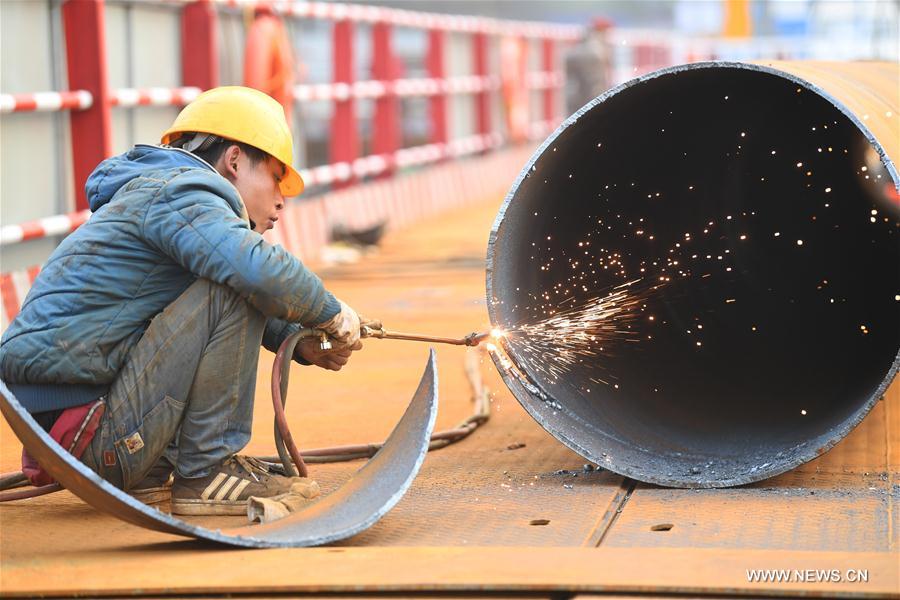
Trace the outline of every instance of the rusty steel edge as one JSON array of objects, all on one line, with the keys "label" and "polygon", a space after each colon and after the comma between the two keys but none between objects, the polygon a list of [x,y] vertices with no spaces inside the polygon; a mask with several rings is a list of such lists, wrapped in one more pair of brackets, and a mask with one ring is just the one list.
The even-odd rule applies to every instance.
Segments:
[{"label": "rusty steel edge", "polygon": [[432,349],[418,387],[407,409],[380,451],[339,489],[307,508],[275,522],[214,531],[182,521],[141,502],[102,479],[67,452],[39,426],[1,380],[0,383],[0,410],[29,453],[64,487],[96,509],[138,526],[157,531],[235,546],[255,548],[318,546],[348,538],[372,526],[398,502],[409,488],[426,456],[437,413],[438,398],[436,354]]},{"label": "rusty steel edge", "polygon": [[[865,67],[886,69],[893,68],[900,74],[900,64],[804,61],[763,61],[756,63],[729,61],[708,61],[673,66],[658,70],[619,84],[589,102],[566,119],[538,146],[521,170],[504,198],[489,234],[486,256],[486,302],[492,327],[502,327],[496,311],[493,282],[495,246],[508,209],[521,185],[536,162],[567,128],[575,124],[581,116],[624,90],[657,78],[700,69],[733,69],[755,71],[780,77],[813,92],[830,103],[848,118],[877,152],[896,188],[900,193],[900,175],[886,147],[894,154],[900,153],[900,104],[897,97],[888,99],[872,90],[860,94],[859,87],[866,88],[864,83],[854,79],[855,71]],[[807,444],[797,452],[793,464],[782,465],[727,479],[687,481],[648,473],[617,461],[613,455],[596,456],[567,435],[558,424],[559,403],[521,369],[506,369],[495,352],[490,355],[503,381],[522,407],[548,432],[573,451],[600,466],[618,474],[647,483],[679,488],[711,488],[730,487],[757,482],[779,475],[818,457],[828,451],[858,425],[885,393],[900,369],[900,348],[888,373],[864,404],[823,442]],[[871,129],[854,111],[865,110],[868,103],[874,116],[876,104],[887,105],[893,112],[894,118],[888,122],[876,118]],[[551,418],[542,414],[536,407],[545,405],[553,409]],[[515,353],[505,350],[511,361],[517,365]]]}]

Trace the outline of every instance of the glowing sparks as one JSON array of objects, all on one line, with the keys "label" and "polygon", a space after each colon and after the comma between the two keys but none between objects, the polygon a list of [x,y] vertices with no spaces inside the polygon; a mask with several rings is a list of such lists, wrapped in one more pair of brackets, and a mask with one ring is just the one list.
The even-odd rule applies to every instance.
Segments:
[{"label": "glowing sparks", "polygon": [[[582,395],[608,395],[619,386],[629,395],[657,389],[658,381],[637,379],[629,361],[632,351],[650,356],[654,349],[676,347],[687,355],[717,360],[721,349],[752,340],[756,344],[777,340],[782,332],[755,307],[786,303],[791,311],[810,301],[824,311],[846,318],[837,310],[854,302],[832,286],[812,297],[804,277],[785,285],[760,286],[762,265],[753,258],[767,253],[790,261],[818,259],[814,255],[830,241],[823,232],[843,235],[848,226],[871,230],[871,235],[900,233],[881,224],[887,210],[871,211],[873,227],[865,226],[867,206],[849,205],[855,192],[827,160],[837,158],[848,165],[848,179],[870,175],[874,184],[878,169],[866,169],[862,159],[845,156],[848,149],[828,147],[826,137],[836,128],[819,123],[807,142],[785,144],[780,155],[771,143],[782,143],[754,129],[754,145],[748,144],[750,123],[731,128],[723,153],[730,157],[748,156],[742,181],[748,185],[732,200],[727,195],[730,190],[710,187],[696,158],[686,160],[677,178],[630,181],[627,168],[621,176],[613,169],[591,171],[579,166],[579,179],[584,182],[558,216],[528,207],[535,217],[523,234],[522,287],[501,317],[505,336],[491,331],[490,348],[514,361],[516,371],[552,396],[563,387]],[[861,343],[877,341],[886,328],[872,335],[858,320],[872,315],[861,315],[841,326]],[[797,187],[792,211],[779,216],[783,203],[752,201],[758,193],[763,200],[788,192]],[[687,299],[698,301],[704,308],[692,315],[681,314]],[[667,212],[659,212],[656,201],[677,203]],[[895,289],[894,306],[900,306],[900,290]],[[808,133],[813,124],[807,121],[800,129]],[[788,231],[771,231],[773,225]],[[881,301],[891,301],[889,291]],[[839,136],[832,141],[845,145]]]},{"label": "glowing sparks", "polygon": [[[631,330],[642,318],[642,307],[647,297],[660,286],[637,285],[642,280],[633,280],[613,288],[608,294],[588,299],[574,306],[566,307],[564,301],[554,310],[545,310],[545,315],[534,322],[521,324],[509,328],[506,332],[506,341],[521,359],[521,364],[526,370],[543,374],[553,382],[564,382],[573,369],[582,367],[602,369],[599,359],[613,351],[617,344],[640,341],[638,335]],[[597,378],[595,382],[610,385],[606,380]]]}]

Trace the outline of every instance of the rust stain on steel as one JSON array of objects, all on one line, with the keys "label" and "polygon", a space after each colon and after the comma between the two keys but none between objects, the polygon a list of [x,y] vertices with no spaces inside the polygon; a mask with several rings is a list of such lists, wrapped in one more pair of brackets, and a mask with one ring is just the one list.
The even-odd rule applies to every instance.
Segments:
[{"label": "rust stain on steel", "polygon": [[[896,164],[900,134],[897,64],[873,63],[765,63],[710,62],[670,67],[622,84],[591,102],[564,122],[533,155],[512,186],[494,222],[487,249],[487,300],[492,326],[512,332],[502,344],[512,362],[494,355],[495,365],[515,397],[538,423],[572,450],[612,471],[644,482],[687,488],[727,487],[764,480],[794,468],[826,452],[862,421],[891,383],[900,366],[900,275],[897,229],[900,209],[889,188],[900,189]],[[530,331],[554,314],[589,302],[633,280],[648,288],[603,349],[592,348],[559,367],[561,352],[548,350],[536,357]],[[566,335],[577,336],[581,315],[548,346],[568,349]],[[862,276],[863,263],[877,276]]]},{"label": "rust stain on steel", "polygon": [[[604,547],[708,547],[729,548],[748,547],[806,551],[896,551],[898,542],[896,528],[896,504],[900,496],[897,464],[890,459],[891,449],[900,447],[900,427],[892,427],[890,413],[900,408],[900,380],[897,380],[863,422],[827,454],[782,475],[744,487],[718,490],[673,490],[641,485],[633,492],[626,511],[622,514],[603,542]],[[649,527],[662,522],[675,524],[669,532],[650,532]]]},{"label": "rust stain on steel", "polygon": [[819,93],[830,98],[851,118],[855,119],[860,128],[868,131],[883,149],[887,160],[900,160],[900,116],[897,111],[900,106],[900,66],[896,63],[861,62],[797,61],[759,61],[755,63],[796,77],[807,87],[814,89]]},{"label": "rust stain on steel", "polygon": [[4,384],[0,381],[0,410],[25,447],[63,487],[95,508],[130,523],[157,531],[244,547],[296,547],[322,545],[350,537],[372,526],[400,500],[414,479],[425,457],[436,417],[438,398],[436,357],[432,349],[417,390],[405,413],[380,451],[359,471],[336,491],[307,508],[272,523],[217,530],[212,530],[187,523],[140,502],[103,480],[64,450],[35,422]]}]

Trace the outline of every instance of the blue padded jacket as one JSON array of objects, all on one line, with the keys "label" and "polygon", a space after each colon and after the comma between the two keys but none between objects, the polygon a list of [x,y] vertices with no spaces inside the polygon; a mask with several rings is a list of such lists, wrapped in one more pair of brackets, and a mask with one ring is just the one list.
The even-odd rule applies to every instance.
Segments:
[{"label": "blue padded jacket", "polygon": [[183,150],[140,144],[127,153],[103,161],[91,175],[85,187],[93,214],[88,221],[65,239],[50,256],[27,295],[19,313],[0,340],[0,375],[6,384],[33,384],[12,388],[29,411],[34,412],[59,409],[87,402],[111,385],[134,344],[140,339],[151,320],[198,278],[206,278],[231,287],[269,318],[263,344],[272,351],[302,323],[313,324],[324,322],[339,312],[339,303],[314,273],[281,247],[270,244],[250,228],[246,210],[236,188],[206,162]]}]

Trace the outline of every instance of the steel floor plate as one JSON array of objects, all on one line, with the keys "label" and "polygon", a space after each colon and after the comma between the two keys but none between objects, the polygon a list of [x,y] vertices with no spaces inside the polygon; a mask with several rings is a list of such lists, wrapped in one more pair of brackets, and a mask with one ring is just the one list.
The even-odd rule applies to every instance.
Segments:
[{"label": "steel floor plate", "polygon": [[[430,453],[409,492],[385,518],[369,530],[338,545],[317,549],[275,550],[233,550],[141,529],[95,512],[67,492],[0,506],[0,593],[7,595],[59,594],[167,596],[241,594],[412,594],[431,590],[448,596],[484,593],[541,597],[568,593],[695,594],[729,596],[744,594],[854,593],[877,595],[900,589],[897,573],[900,481],[900,385],[894,384],[887,397],[849,437],[819,459],[774,479],[741,488],[695,492],[640,485],[605,471],[583,473],[583,460],[548,435],[524,413],[487,362],[481,368],[493,395],[491,420],[461,443]],[[456,336],[485,328],[483,256],[490,224],[499,203],[496,199],[388,236],[381,251],[353,265],[321,266],[318,271],[338,296],[392,329]],[[424,344],[370,339],[343,372],[334,373],[293,366],[287,413],[299,445],[306,448],[383,440],[402,414],[428,351]],[[470,414],[469,389],[463,372],[464,348],[438,348],[440,407],[436,430],[452,427]],[[873,572],[870,584],[749,584],[742,568],[868,568]],[[272,412],[268,392],[272,355],[260,359],[253,439],[246,453],[272,454]],[[325,494],[336,488],[364,463],[310,465]],[[0,471],[18,469],[19,444],[5,423],[0,424]],[[240,517],[191,519],[208,527],[236,526]],[[655,532],[652,527],[667,524],[673,527]]]}]

